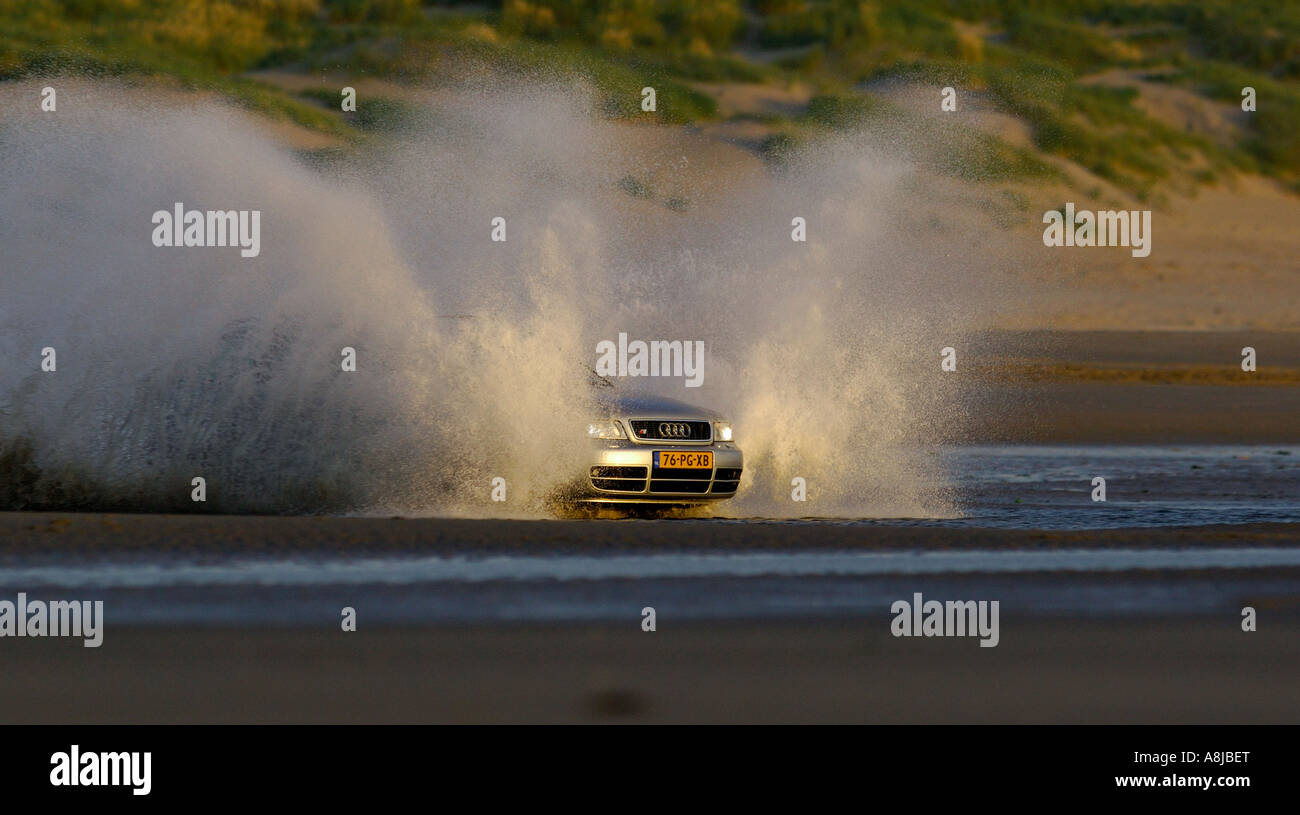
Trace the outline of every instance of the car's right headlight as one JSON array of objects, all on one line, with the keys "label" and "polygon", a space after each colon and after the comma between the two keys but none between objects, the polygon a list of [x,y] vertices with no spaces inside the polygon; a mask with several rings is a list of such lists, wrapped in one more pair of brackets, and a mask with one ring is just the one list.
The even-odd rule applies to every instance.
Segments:
[{"label": "car's right headlight", "polygon": [[714,421],[714,438],[719,441],[728,442],[733,441],[733,430],[731,424],[725,421]]},{"label": "car's right headlight", "polygon": [[612,420],[604,420],[600,421],[594,421],[589,423],[587,432],[589,438],[598,439],[625,439],[626,436],[619,422]]}]

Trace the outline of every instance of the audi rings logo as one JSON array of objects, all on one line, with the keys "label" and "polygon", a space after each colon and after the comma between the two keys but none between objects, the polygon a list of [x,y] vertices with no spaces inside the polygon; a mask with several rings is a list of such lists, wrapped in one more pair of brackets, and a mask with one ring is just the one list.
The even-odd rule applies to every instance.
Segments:
[{"label": "audi rings logo", "polygon": [[659,434],[661,438],[679,438],[684,439],[691,437],[691,430],[689,424],[678,422],[661,422],[658,427]]}]

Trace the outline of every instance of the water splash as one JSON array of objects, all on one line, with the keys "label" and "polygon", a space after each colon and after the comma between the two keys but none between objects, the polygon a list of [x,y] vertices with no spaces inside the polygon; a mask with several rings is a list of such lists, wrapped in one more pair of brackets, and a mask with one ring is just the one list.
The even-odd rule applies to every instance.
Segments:
[{"label": "water splash", "polygon": [[[495,84],[455,92],[429,91],[416,124],[324,171],[302,160],[241,112],[210,102],[184,102],[103,84],[86,84],[56,115],[15,115],[0,131],[0,245],[7,247],[0,277],[0,499],[7,505],[190,510],[190,478],[208,480],[208,509],[239,512],[386,512],[482,515],[544,515],[547,497],[582,470],[580,431],[594,408],[582,366],[594,363],[596,342],[618,335],[706,341],[705,386],[685,391],[679,379],[635,383],[733,416],[748,468],[741,494],[720,513],[767,516],[935,516],[954,512],[942,469],[916,446],[940,438],[960,420],[960,406],[936,394],[937,349],[956,340],[977,302],[964,282],[978,277],[950,254],[965,238],[919,241],[907,230],[919,193],[913,168],[864,134],[821,143],[774,173],[755,159],[715,165],[692,153],[705,137],[602,121],[581,87]],[[150,214],[177,201],[198,209],[261,209],[262,253],[251,260],[225,249],[161,249],[150,245]],[[7,109],[18,110],[30,87],[12,85],[0,92]],[[488,501],[493,476],[507,479],[509,502]],[[808,219],[808,243],[790,241],[791,218]],[[57,348],[57,373],[37,369],[44,346]],[[790,480],[807,479],[809,503],[790,501]],[[490,241],[490,221],[506,218],[507,242]],[[340,350],[357,349],[357,371],[341,371]]]}]

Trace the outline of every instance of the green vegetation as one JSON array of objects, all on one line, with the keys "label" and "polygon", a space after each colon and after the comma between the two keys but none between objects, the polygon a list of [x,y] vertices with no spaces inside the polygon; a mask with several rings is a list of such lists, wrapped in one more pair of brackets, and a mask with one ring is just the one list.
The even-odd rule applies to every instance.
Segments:
[{"label": "green vegetation", "polygon": [[802,118],[806,121],[823,127],[838,128],[848,128],[859,124],[866,120],[873,110],[878,108],[878,104],[872,97],[853,94],[823,94],[811,97]]},{"label": "green vegetation", "polygon": [[786,161],[801,141],[822,131],[850,131],[862,125],[875,125],[892,132],[910,134],[902,148],[917,162],[939,172],[975,181],[987,182],[1026,178],[1061,178],[1060,172],[1026,149],[1015,147],[989,135],[964,127],[948,127],[946,122],[908,112],[898,106],[860,94],[841,94],[827,93],[810,98],[805,111],[796,121],[803,129],[799,131],[783,131],[768,138],[761,147],[761,152],[769,161],[779,164]]},{"label": "green vegetation", "polygon": [[[1236,170],[1259,170],[1300,188],[1300,3],[1295,0],[498,0],[481,4],[411,0],[0,0],[0,80],[63,74],[151,78],[185,88],[219,93],[249,108],[350,140],[407,127],[413,112],[393,98],[372,98],[353,114],[342,114],[334,96],[289,93],[250,77],[252,71],[275,68],[380,77],[399,82],[447,81],[472,64],[533,79],[584,79],[596,92],[604,116],[642,119],[640,88],[656,87],[658,122],[685,123],[717,118],[717,101],[699,82],[801,83],[816,90],[803,112],[792,115],[754,111],[740,113],[770,130],[761,150],[775,161],[806,140],[868,122],[907,122],[945,146],[933,156],[939,168],[977,179],[1051,174],[1042,157],[989,136],[906,117],[872,93],[880,80],[900,78],[982,94],[992,105],[1027,122],[1037,151],[1067,160],[1140,197],[1162,186],[1212,183]],[[1227,136],[1196,131],[1151,114],[1141,95],[1153,82],[1176,86],[1198,94],[1236,126]],[[1240,113],[1241,88],[1256,88],[1258,111]],[[973,152],[944,160],[948,148]]]},{"label": "green vegetation", "polygon": [[[418,119],[420,110],[417,106],[398,100],[367,93],[354,112],[343,113],[344,118],[364,130],[383,132],[395,132],[412,127]],[[340,109],[341,95],[337,90],[317,89],[301,91],[300,96],[318,101],[327,108]]]},{"label": "green vegetation", "polygon": [[625,192],[633,197],[647,199],[653,197],[654,193],[648,184],[635,177],[630,175],[626,175],[618,181],[618,186]]}]

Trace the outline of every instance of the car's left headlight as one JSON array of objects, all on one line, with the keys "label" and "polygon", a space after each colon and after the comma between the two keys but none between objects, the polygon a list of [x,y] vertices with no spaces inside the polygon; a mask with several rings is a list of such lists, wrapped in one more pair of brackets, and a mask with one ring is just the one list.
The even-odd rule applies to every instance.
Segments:
[{"label": "car's left headlight", "polygon": [[615,420],[600,420],[590,422],[587,431],[588,437],[594,439],[622,439],[627,438],[620,423]]},{"label": "car's left headlight", "polygon": [[733,430],[731,424],[725,421],[716,421],[713,423],[714,429],[714,437],[715,441],[721,441],[728,442],[733,441]]}]

